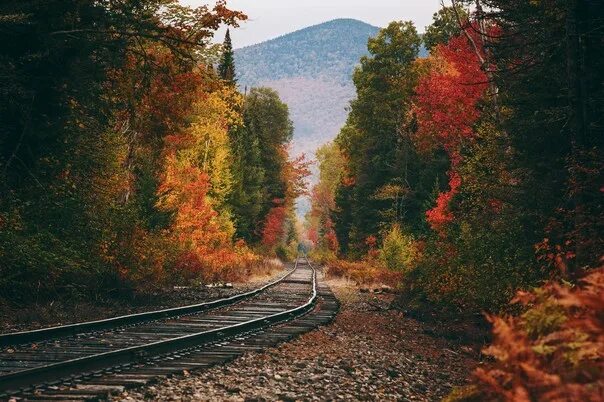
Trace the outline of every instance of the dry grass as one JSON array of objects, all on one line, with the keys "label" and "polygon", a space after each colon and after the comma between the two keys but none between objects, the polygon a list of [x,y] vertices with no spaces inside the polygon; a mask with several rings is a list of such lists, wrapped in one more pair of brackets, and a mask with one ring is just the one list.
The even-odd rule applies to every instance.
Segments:
[{"label": "dry grass", "polygon": [[335,260],[327,263],[326,276],[329,278],[342,278],[352,282],[359,286],[382,285],[387,285],[393,287],[397,287],[401,282],[403,277],[403,273],[389,270],[379,265],[374,261],[362,260],[364,261],[354,262],[342,260]]}]

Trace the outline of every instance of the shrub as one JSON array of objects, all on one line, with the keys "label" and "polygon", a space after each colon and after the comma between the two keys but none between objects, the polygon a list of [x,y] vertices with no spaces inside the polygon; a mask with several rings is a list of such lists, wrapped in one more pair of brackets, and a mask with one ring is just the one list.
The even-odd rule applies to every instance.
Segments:
[{"label": "shrub", "polygon": [[309,252],[309,257],[314,261],[322,265],[328,264],[332,261],[337,259],[336,253],[328,248],[322,247],[317,247],[319,248],[312,249],[310,253]]},{"label": "shrub", "polygon": [[379,258],[381,262],[387,269],[392,270],[406,272],[410,271],[416,264],[418,256],[418,250],[414,238],[410,235],[403,233],[399,225],[394,225],[384,238],[382,246],[379,253]]},{"label": "shrub", "polygon": [[388,285],[396,288],[401,282],[403,273],[389,270],[371,260],[355,261],[336,260],[328,261],[326,275],[330,277],[343,278],[353,281],[358,285],[367,285],[379,283]]},{"label": "shrub", "polygon": [[551,400],[586,401],[600,401],[604,391],[604,266],[591,272],[576,286],[551,282],[532,292],[520,292],[515,300],[525,306],[526,311],[518,317],[490,316],[489,320],[493,323],[494,343],[483,352],[495,358],[495,362],[484,368],[477,369],[474,374],[475,392],[452,400],[473,400],[479,394],[479,400],[547,401]]}]

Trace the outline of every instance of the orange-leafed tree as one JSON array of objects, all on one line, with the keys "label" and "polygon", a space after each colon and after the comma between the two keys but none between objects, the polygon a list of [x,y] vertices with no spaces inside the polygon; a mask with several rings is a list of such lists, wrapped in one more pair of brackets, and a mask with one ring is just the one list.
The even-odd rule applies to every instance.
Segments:
[{"label": "orange-leafed tree", "polygon": [[158,208],[173,214],[173,222],[169,229],[180,251],[177,266],[186,272],[193,272],[207,278],[217,277],[225,269],[241,263],[240,256],[233,244],[234,226],[228,210],[227,198],[231,190],[232,181],[230,161],[231,152],[228,131],[230,127],[241,124],[241,117],[237,110],[242,98],[233,88],[219,85],[207,90],[200,89],[197,100],[193,104],[189,118],[190,122],[188,127],[176,134],[167,137],[164,150],[165,160],[161,183],[158,190]]}]

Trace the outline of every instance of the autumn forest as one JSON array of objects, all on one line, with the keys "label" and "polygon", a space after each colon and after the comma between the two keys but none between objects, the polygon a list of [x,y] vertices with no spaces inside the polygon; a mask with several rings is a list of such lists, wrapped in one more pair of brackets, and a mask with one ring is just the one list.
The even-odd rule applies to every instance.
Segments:
[{"label": "autumn forest", "polygon": [[[173,0],[35,0],[0,4],[0,307],[27,309],[33,304],[154,293],[162,289],[241,281],[271,273],[278,261],[295,261],[302,254],[321,266],[324,277],[353,284],[358,289],[386,288],[406,311],[428,311],[435,316],[481,319],[490,333],[481,355],[484,360],[447,398],[451,401],[508,400],[554,400],[597,401],[604,393],[604,212],[603,208],[604,70],[604,9],[601,2],[588,0],[461,0],[444,3],[425,30],[410,21],[393,21],[367,41],[367,55],[358,60],[352,78],[357,93],[347,109],[348,117],[336,138],[320,147],[315,156],[295,155],[290,149],[294,129],[287,105],[271,87],[241,88],[230,33],[247,20],[246,10],[234,11],[223,1],[193,9]],[[301,217],[295,210],[299,197],[310,197],[310,211]]]}]

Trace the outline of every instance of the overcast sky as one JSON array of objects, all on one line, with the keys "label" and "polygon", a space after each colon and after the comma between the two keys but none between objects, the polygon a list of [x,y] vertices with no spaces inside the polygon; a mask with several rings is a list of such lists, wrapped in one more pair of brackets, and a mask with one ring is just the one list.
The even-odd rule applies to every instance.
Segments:
[{"label": "overcast sky", "polygon": [[[352,18],[361,20],[376,26],[382,27],[392,20],[412,20],[416,25],[418,31],[423,32],[425,26],[429,24],[433,13],[440,8],[440,0],[226,0],[230,8],[245,12],[250,19],[239,28],[232,31],[233,45],[237,48],[257,43],[312,25],[338,18]],[[215,0],[181,0],[182,4],[191,5],[214,4]],[[222,39],[223,34],[220,32],[217,39]]]}]

